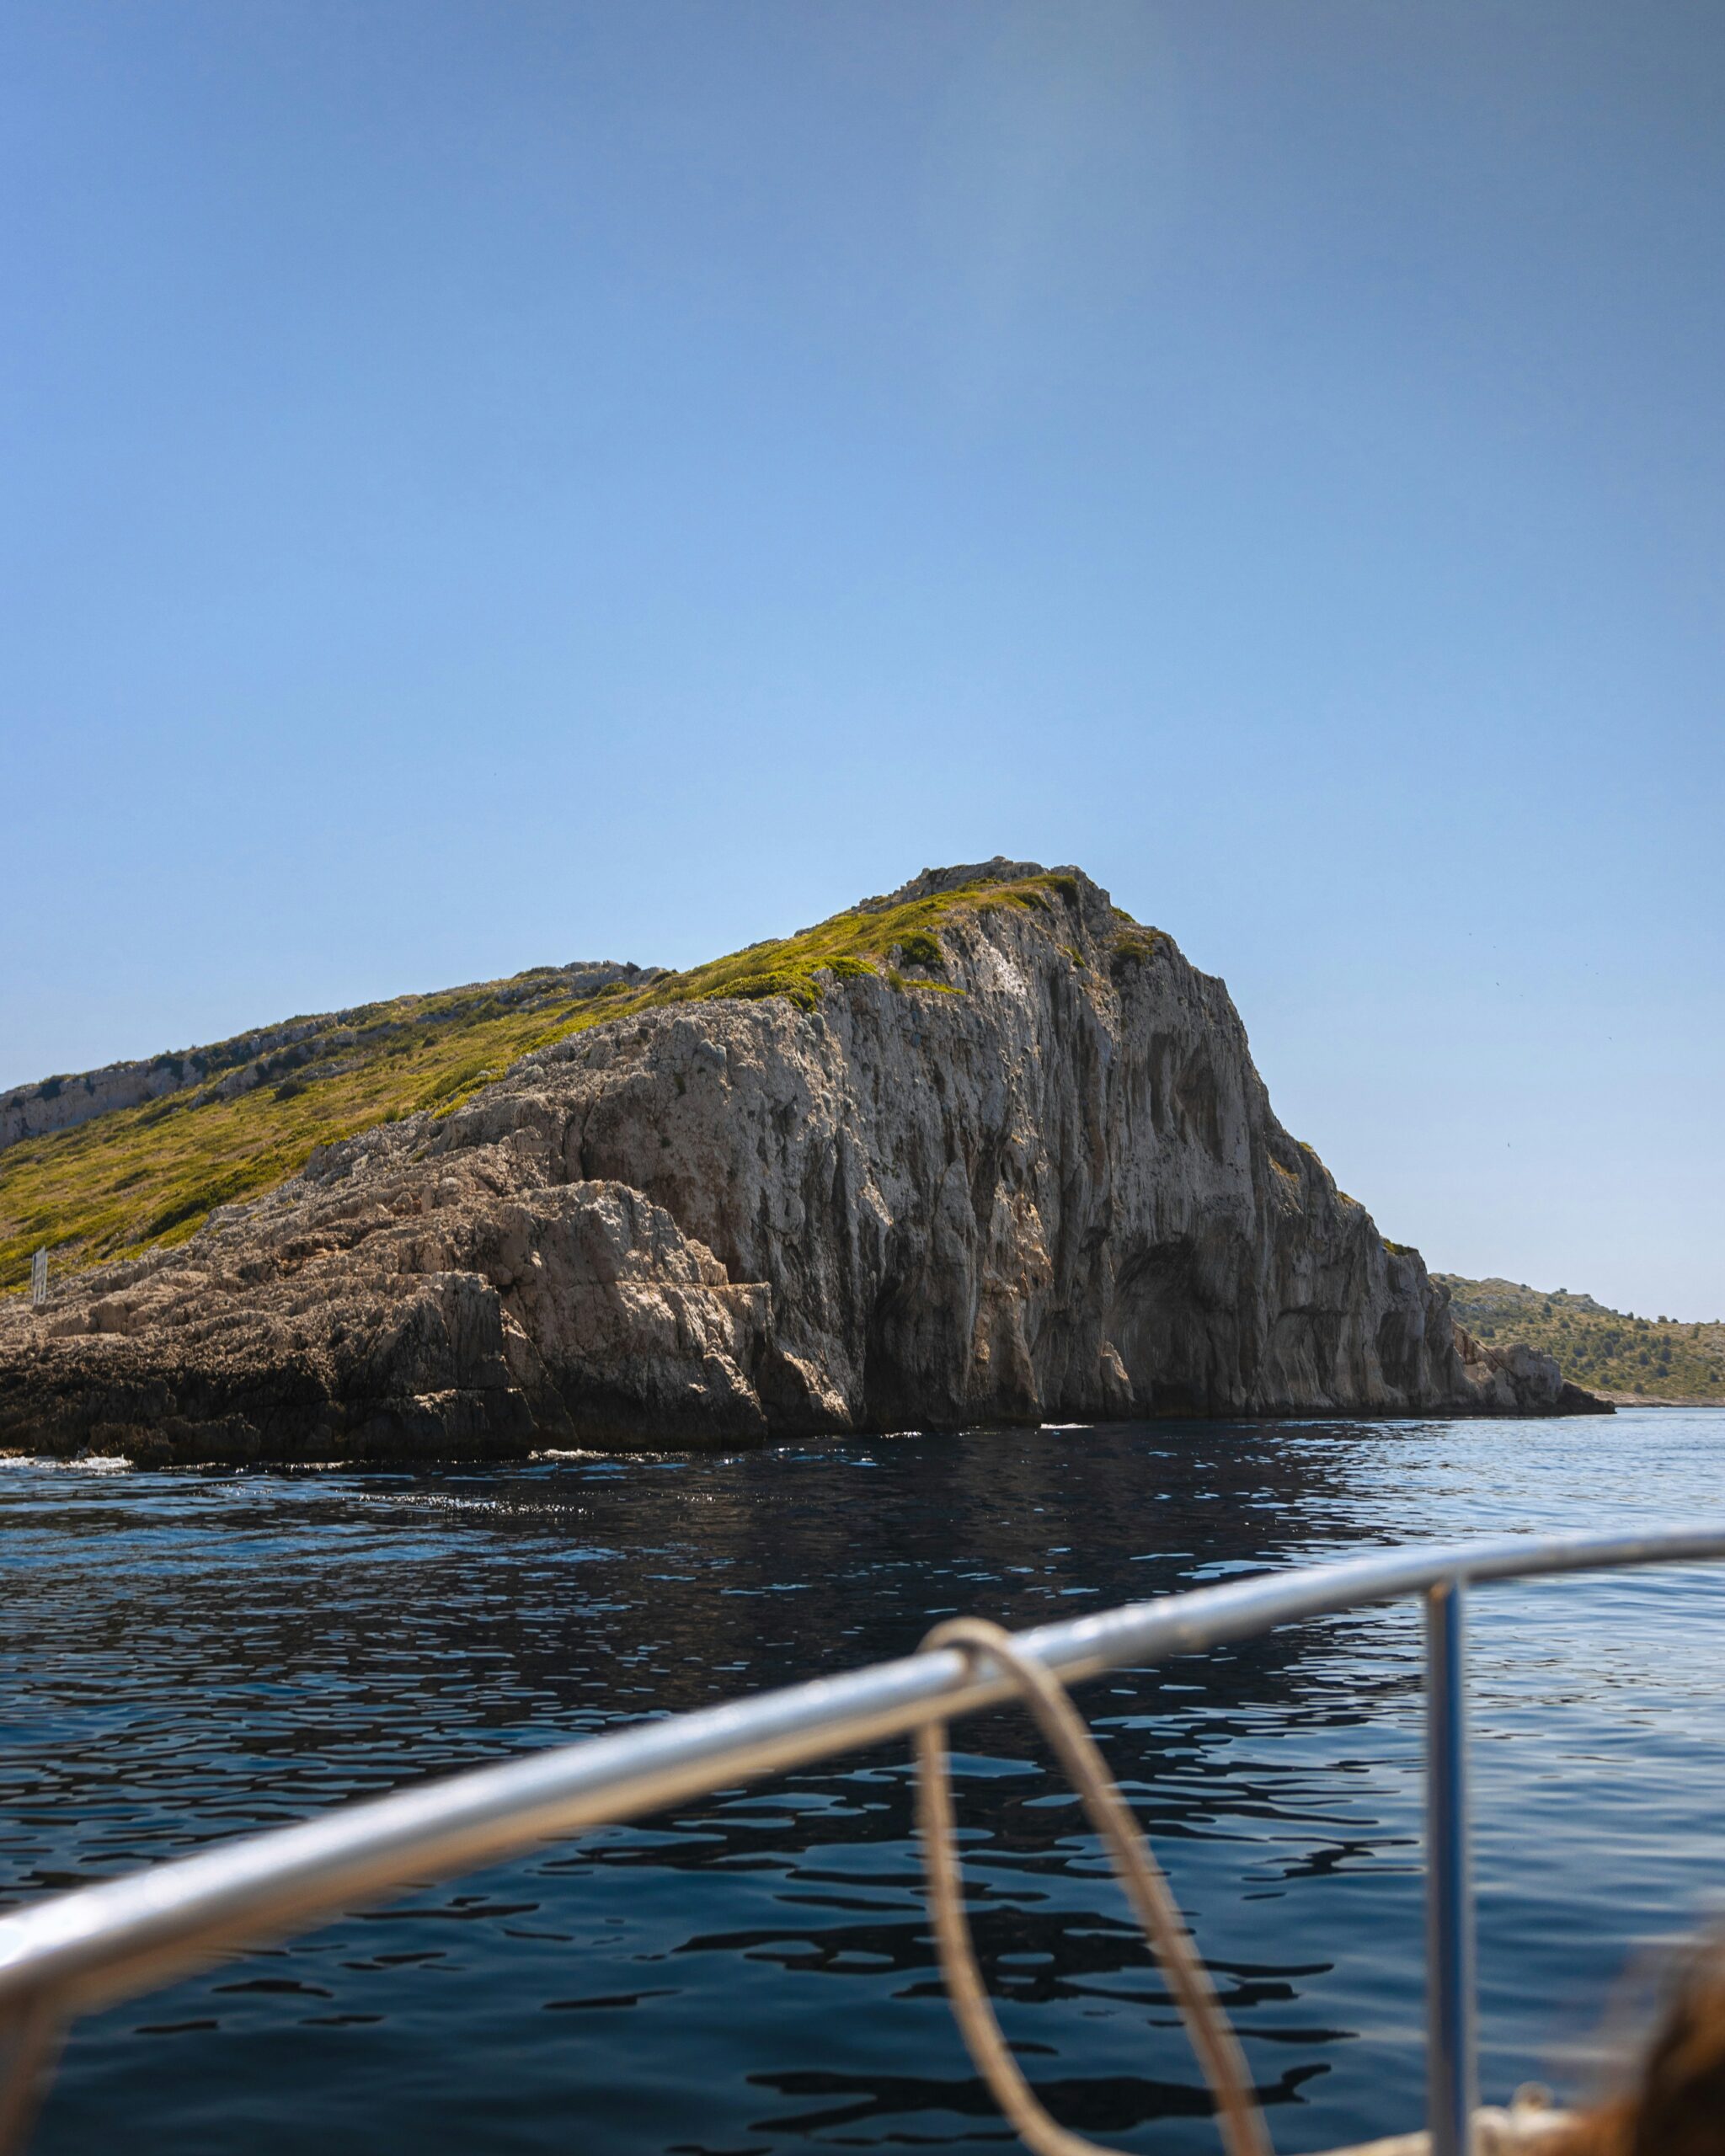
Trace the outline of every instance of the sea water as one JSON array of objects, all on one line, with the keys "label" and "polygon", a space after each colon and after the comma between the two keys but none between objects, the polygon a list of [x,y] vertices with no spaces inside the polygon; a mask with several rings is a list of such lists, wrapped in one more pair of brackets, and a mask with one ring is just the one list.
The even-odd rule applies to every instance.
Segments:
[{"label": "sea water", "polygon": [[[1284,1564],[1414,1540],[1725,1517],[1725,1413],[1649,1410],[1579,1421],[1152,1424],[826,1442],[732,1455],[574,1456],[488,1472],[225,1474],[9,1463],[0,1468],[0,1903],[11,1905],[460,1768],[910,1650],[941,1615],[972,1611],[1017,1627]],[[33,2144],[46,2156],[111,2151],[122,2138],[187,2155],[576,2150],[676,2156],[1009,2146],[942,2003],[920,1892],[905,1756],[892,1746],[547,1849],[223,1967],[79,2025]],[[1247,2049],[1278,2148],[1301,2152],[1417,2125],[1423,2107],[1419,1623],[1407,1604],[1306,1624],[1219,1652],[1103,1678],[1076,1695],[1169,1872]],[[1725,1568],[1676,1568],[1482,1589],[1471,1622],[1483,2095],[1498,2101],[1530,2077],[1583,2093],[1671,1946],[1725,1905]],[[1201,2086],[1165,1994],[1071,1797],[1017,1717],[1005,1712],[959,1726],[956,1785],[980,1958],[1023,2068],[1063,2121],[1131,2149],[1213,2147]]]}]

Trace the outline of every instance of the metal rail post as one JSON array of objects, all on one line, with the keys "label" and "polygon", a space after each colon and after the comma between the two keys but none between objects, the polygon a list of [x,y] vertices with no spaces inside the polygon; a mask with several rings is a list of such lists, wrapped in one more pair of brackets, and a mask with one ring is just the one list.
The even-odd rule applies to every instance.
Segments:
[{"label": "metal rail post", "polygon": [[1468,1839],[1465,1656],[1465,1588],[1461,1574],[1432,1586],[1425,1594],[1427,1662],[1426,1771],[1426,1872],[1428,2111],[1431,2156],[1470,2156],[1472,2116],[1477,2100],[1473,1913]]}]

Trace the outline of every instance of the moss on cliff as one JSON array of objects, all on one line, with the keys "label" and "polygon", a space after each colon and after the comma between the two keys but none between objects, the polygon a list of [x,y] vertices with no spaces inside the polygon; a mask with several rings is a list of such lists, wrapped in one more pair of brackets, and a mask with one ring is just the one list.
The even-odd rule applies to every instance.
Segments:
[{"label": "moss on cliff", "polygon": [[[968,900],[969,894],[957,891],[881,910],[851,910],[788,938],[769,940],[682,974],[663,977],[623,1007],[630,1010],[724,997],[754,999],[782,995],[804,1010],[813,1011],[835,980],[870,973],[887,979],[899,965],[937,968],[945,962],[937,932],[940,922]],[[904,980],[901,975],[893,985],[911,988],[945,985]]]}]

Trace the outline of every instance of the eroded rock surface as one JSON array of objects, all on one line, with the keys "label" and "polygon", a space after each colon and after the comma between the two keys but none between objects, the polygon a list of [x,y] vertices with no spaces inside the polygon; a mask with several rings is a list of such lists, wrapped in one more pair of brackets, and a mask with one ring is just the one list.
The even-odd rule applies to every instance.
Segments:
[{"label": "eroded rock surface", "polygon": [[[590,1030],[530,1058],[440,1123],[421,1115],[321,1151],[302,1176],[260,1201],[220,1213],[184,1246],[75,1277],[38,1313],[15,1298],[0,1311],[0,1445],[169,1460],[499,1456],[578,1443],[725,1444],[823,1431],[1138,1416],[1572,1412],[1597,1406],[1531,1349],[1484,1348],[1458,1328],[1417,1253],[1392,1247],[1275,1118],[1227,992],[1074,871],[962,894],[940,921],[937,956],[894,972],[835,979],[813,1012],[780,998],[678,1004]],[[944,891],[985,872],[927,871],[906,892]]]}]

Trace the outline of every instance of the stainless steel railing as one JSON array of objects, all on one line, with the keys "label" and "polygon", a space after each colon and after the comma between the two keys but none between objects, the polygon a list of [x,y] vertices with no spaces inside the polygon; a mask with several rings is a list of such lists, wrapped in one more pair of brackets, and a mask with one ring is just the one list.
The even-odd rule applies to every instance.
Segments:
[{"label": "stainless steel railing", "polygon": [[[949,1650],[925,1653],[606,1734],[376,1799],[30,1905],[0,1920],[0,2031],[13,2034],[13,2065],[0,2089],[0,2156],[22,2137],[52,2033],[81,2014],[168,1983],[226,1953],[310,1928],[344,1908],[496,1861],[543,1842],[1004,1704],[1014,1689],[973,1656]],[[1466,2156],[1475,2091],[1471,1895],[1469,1878],[1464,1636],[1466,1591],[1482,1582],[1725,1556],[1725,1523],[1708,1527],[1414,1545],[1207,1588],[1017,1634],[1017,1649],[1070,1684],[1253,1636],[1283,1624],[1403,1598],[1423,1597],[1427,1615],[1427,1881],[1429,2110],[1432,2156]]]}]

